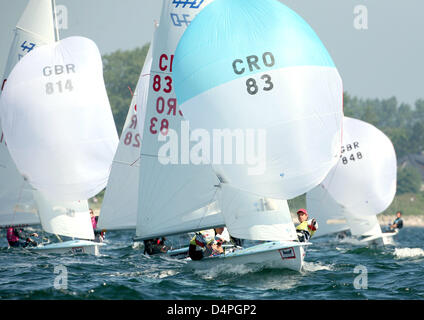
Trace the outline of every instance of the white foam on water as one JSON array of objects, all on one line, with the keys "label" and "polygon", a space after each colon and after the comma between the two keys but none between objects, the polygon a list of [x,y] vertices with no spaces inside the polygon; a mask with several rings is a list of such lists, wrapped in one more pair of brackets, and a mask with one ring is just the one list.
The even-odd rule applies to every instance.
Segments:
[{"label": "white foam on water", "polygon": [[304,261],[303,270],[305,272],[314,272],[323,270],[330,271],[334,271],[334,265],[323,265],[322,263],[318,262],[308,262]]},{"label": "white foam on water", "polygon": [[237,265],[221,264],[210,269],[204,270],[195,270],[195,274],[205,279],[213,279],[223,275],[239,275],[237,276],[243,275],[257,271],[262,267],[256,267],[252,265],[236,264]]},{"label": "white foam on water", "polygon": [[395,248],[394,254],[395,256],[395,258],[401,259],[405,258],[409,258],[424,257],[424,250],[420,248]]}]

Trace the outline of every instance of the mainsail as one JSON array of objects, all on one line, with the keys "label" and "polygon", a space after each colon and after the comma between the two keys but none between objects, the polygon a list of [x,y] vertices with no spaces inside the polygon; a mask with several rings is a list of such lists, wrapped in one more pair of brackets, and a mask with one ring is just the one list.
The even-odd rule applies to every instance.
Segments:
[{"label": "mainsail", "polygon": [[47,198],[39,192],[34,191],[34,197],[39,208],[41,224],[44,231],[54,234],[91,240],[95,239],[90,217],[88,213],[88,204],[86,200],[80,201],[58,201]]},{"label": "mainsail", "polygon": [[[137,221],[137,212],[138,206],[140,153],[143,130],[139,127],[143,127],[145,119],[147,98],[150,78],[150,70],[152,62],[152,45],[151,45],[145,60],[130,106],[113,162],[102,206],[98,224],[98,228],[111,230],[122,229],[135,229]],[[136,105],[136,99],[138,99],[138,103]]]},{"label": "mainsail", "polygon": [[[195,144],[190,138],[188,126],[178,106],[174,92],[173,72],[173,59],[175,49],[181,36],[196,14],[211,2],[207,0],[184,1],[166,0],[163,4],[159,26],[155,32],[152,51],[152,63],[147,104],[140,159],[140,171],[137,226],[136,235],[141,239],[186,232],[224,224],[223,218],[216,206],[216,198],[218,179],[210,166],[202,164],[194,165],[188,161],[190,147]],[[168,156],[176,151],[178,154],[177,159]],[[142,105],[140,94],[137,98],[137,105]]]},{"label": "mainsail", "polygon": [[219,146],[219,141],[215,141],[217,131],[222,133],[236,144],[227,148],[224,142],[218,150],[214,148],[211,160],[215,170],[223,179],[236,188],[262,196],[280,199],[290,199],[308,191],[320,183],[339,159],[343,111],[342,106],[342,81],[329,53],[311,27],[298,14],[276,0],[216,0],[196,17],[182,37],[175,53],[173,69],[175,90],[180,108],[190,123],[190,130],[205,130],[214,141],[214,146]]},{"label": "mainsail", "polygon": [[243,239],[258,240],[280,240],[284,241],[297,239],[296,233],[291,216],[287,201],[267,198],[261,198],[253,194],[241,191],[226,184],[221,185],[222,190],[220,206],[226,225],[232,236]]},{"label": "mainsail", "polygon": [[326,190],[322,184],[321,184],[306,193],[306,205],[310,216],[315,218],[319,222],[319,227],[313,237],[317,237],[349,230],[350,227],[346,218],[345,208],[336,202]]}]

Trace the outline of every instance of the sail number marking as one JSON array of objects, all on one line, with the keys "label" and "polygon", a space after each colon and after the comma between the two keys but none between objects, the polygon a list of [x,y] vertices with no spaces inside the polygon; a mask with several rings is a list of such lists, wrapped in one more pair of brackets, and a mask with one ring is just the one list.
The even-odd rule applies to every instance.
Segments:
[{"label": "sail number marking", "polygon": [[[156,93],[161,94],[156,98],[155,107],[156,114],[150,118],[149,128],[150,134],[158,134],[160,131],[163,135],[167,135],[169,126],[169,120],[165,116],[183,116],[182,112],[177,107],[177,101],[175,97],[167,97],[167,95],[171,94],[173,89],[172,82],[172,75],[161,76],[160,74],[154,74],[152,82],[152,88]],[[172,68],[174,55],[161,54],[159,58],[158,65],[161,72],[172,73]]]},{"label": "sail number marking", "polygon": [[204,1],[205,0],[173,0],[172,4],[176,5],[175,6],[175,8],[178,8],[181,4],[182,8],[186,8],[187,5],[189,5],[189,8],[194,9],[198,9],[200,6]]},{"label": "sail number marking", "polygon": [[[133,132],[132,131],[137,129],[137,115],[133,115],[131,119],[131,123],[126,134],[125,133],[124,140],[123,139],[124,145],[125,145],[137,148],[139,148],[141,145],[140,133],[133,134]],[[134,137],[134,141],[133,143],[133,139]]]},{"label": "sail number marking", "polygon": [[[341,153],[340,157],[343,165],[344,164],[345,165],[349,163],[349,161],[354,161],[363,159],[363,154],[357,149],[361,148],[359,146],[359,142],[355,142],[352,144],[345,144],[347,145],[341,147]],[[349,155],[345,156],[344,153],[351,152],[350,157]]]},{"label": "sail number marking", "polygon": [[[74,88],[71,79],[67,79],[66,81],[48,82],[45,85],[45,90],[46,94],[50,95],[56,93],[62,93],[66,90],[71,92]],[[57,75],[75,73],[75,64],[67,64],[65,65],[44,66],[43,71],[43,76],[48,77],[53,75]]]},{"label": "sail number marking", "polygon": [[[247,68],[250,72],[254,72],[256,70],[260,70],[265,67],[269,68],[275,66],[275,60],[274,55],[270,52],[266,52],[262,54],[261,60],[257,55],[251,55],[246,57],[245,60],[240,58],[236,59],[232,62],[232,67],[235,74],[240,75],[246,72]],[[248,94],[253,95],[257,94],[260,88],[258,82],[255,78],[248,78],[246,81],[246,89]],[[274,87],[270,74],[264,74],[259,77],[263,83],[261,86],[263,91],[271,91]]]},{"label": "sail number marking", "polygon": [[27,44],[27,41],[24,41],[21,45],[22,50],[20,51],[25,51],[29,52],[37,45],[33,43],[28,43],[28,47],[26,44]]}]

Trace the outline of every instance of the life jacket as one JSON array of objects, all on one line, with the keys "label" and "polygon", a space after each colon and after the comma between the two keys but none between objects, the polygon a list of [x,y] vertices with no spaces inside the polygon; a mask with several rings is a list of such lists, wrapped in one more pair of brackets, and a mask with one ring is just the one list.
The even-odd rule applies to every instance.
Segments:
[{"label": "life jacket", "polygon": [[296,231],[299,233],[302,233],[306,235],[306,240],[310,240],[308,239],[313,236],[313,235],[316,231],[318,226],[317,222],[316,225],[312,225],[312,218],[311,220],[305,221],[304,221],[296,227]]},{"label": "life jacket", "polygon": [[95,230],[97,226],[97,223],[96,218],[94,215],[92,218],[91,216],[92,227],[93,225],[93,230]]},{"label": "life jacket", "polygon": [[201,248],[205,248],[207,244],[212,244],[214,240],[215,233],[213,229],[209,229],[207,230],[203,230],[195,234],[195,236],[191,239],[190,244],[192,245],[196,245],[196,250],[201,250]]},{"label": "life jacket", "polygon": [[14,229],[15,228],[11,227],[7,229],[7,238],[8,242],[17,242],[19,241],[19,237],[15,234]]}]

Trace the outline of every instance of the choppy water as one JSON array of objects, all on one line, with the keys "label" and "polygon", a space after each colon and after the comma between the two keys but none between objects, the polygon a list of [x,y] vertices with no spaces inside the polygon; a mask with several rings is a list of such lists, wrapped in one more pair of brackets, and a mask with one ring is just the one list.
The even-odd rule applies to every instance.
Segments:
[{"label": "choppy water", "polygon": [[[101,255],[97,257],[83,254],[65,256],[56,254],[42,255],[18,249],[8,249],[4,229],[0,233],[0,300],[9,299],[160,299],[172,300],[227,299],[269,300],[304,299],[424,299],[424,228],[405,227],[395,238],[395,246],[378,249],[371,249],[360,246],[354,242],[338,242],[332,237],[315,239],[312,246],[308,247],[304,271],[299,273],[288,270],[263,269],[260,265],[243,265],[221,268],[217,267],[208,271],[193,272],[185,267],[185,262],[165,257],[156,256],[150,257],[143,255],[142,247],[134,248],[132,243],[133,231],[110,231],[107,235],[107,246],[102,248]],[[67,273],[66,282],[61,277]]]}]

